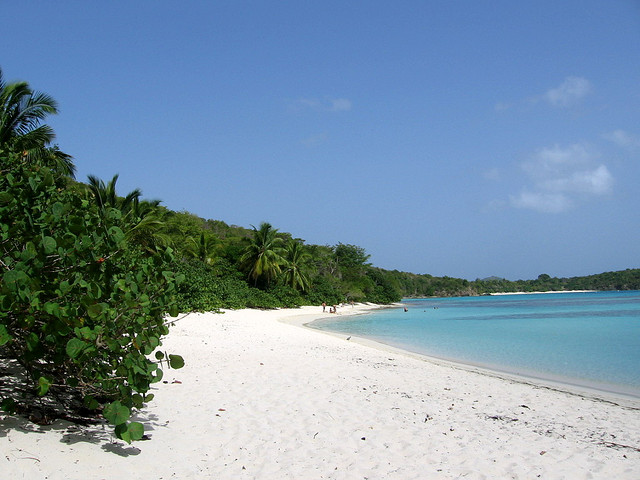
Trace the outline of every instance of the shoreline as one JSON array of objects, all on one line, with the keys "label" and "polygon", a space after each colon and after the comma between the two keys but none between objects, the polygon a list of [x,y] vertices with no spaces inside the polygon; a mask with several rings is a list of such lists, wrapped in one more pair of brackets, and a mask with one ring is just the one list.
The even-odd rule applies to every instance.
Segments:
[{"label": "shoreline", "polygon": [[469,297],[490,296],[513,295],[543,294],[550,294],[573,293],[591,293],[604,292],[607,290],[550,290],[546,291],[535,291],[529,292],[525,291],[507,292],[497,292],[481,294],[471,295],[454,296],[448,297],[437,296],[415,297],[408,297],[402,300],[419,300],[443,298],[460,298]]},{"label": "shoreline", "polygon": [[[35,425],[22,418],[0,414],[0,462],[7,478],[31,478],[100,480],[125,476],[133,478],[254,479],[419,479],[492,478],[597,479],[635,479],[640,468],[640,417],[638,408],[484,374],[440,362],[430,362],[404,351],[374,348],[301,325],[326,316],[318,306],[297,309],[228,311],[222,314],[190,314],[174,323],[161,349],[183,355],[186,363],[181,370],[165,370],[164,380],[151,388],[156,398],[134,417],[144,424],[149,440],[128,445],[112,437],[111,428],[102,424],[84,426],[58,420],[51,425]],[[337,315],[370,311],[373,306],[347,307],[339,309]]]},{"label": "shoreline", "polygon": [[561,291],[544,291],[522,292],[506,292],[490,293],[489,296],[511,295],[515,295],[538,294],[550,294],[573,293],[594,293],[599,291],[597,290],[565,290]]},{"label": "shoreline", "polygon": [[[531,385],[542,388],[546,388],[601,401],[614,403],[640,409],[640,395],[634,393],[614,391],[603,388],[598,388],[599,384],[581,385],[570,382],[570,377],[563,377],[549,378],[536,375],[537,371],[529,373],[524,372],[503,370],[496,366],[469,363],[413,351],[407,348],[389,344],[369,338],[352,335],[314,328],[311,324],[325,319],[334,318],[335,314],[322,315],[317,318],[312,313],[311,318],[305,316],[284,318],[278,321],[297,326],[345,340],[348,336],[349,341],[379,350],[407,356],[442,366],[474,372],[481,375],[486,375],[513,382]],[[338,316],[346,317],[366,314],[377,310],[401,307],[401,303],[389,305],[357,304],[360,308],[354,312],[339,312]],[[539,292],[543,293],[556,293],[554,292]],[[606,388],[606,383],[601,385]]]}]

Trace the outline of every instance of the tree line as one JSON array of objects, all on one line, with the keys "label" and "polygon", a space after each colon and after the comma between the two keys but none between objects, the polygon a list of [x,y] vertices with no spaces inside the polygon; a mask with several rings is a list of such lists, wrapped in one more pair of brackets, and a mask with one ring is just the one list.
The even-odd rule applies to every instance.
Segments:
[{"label": "tree line", "polygon": [[114,427],[116,436],[129,442],[143,437],[143,425],[130,420],[131,412],[152,399],[151,386],[162,379],[163,369],[182,367],[182,357],[162,350],[162,337],[168,333],[172,318],[180,312],[213,311],[223,308],[274,308],[352,302],[392,303],[407,297],[478,295],[497,292],[586,289],[640,289],[640,269],[567,279],[540,275],[536,280],[512,282],[496,278],[472,281],[380,269],[371,264],[366,249],[352,244],[312,245],[265,222],[246,228],[171,210],[156,201],[144,200],[139,189],[121,195],[117,190],[118,174],[106,181],[90,175],[85,182],[76,181],[74,159],[53,143],[56,134],[43,120],[59,111],[56,102],[49,95],[35,91],[25,82],[5,82],[0,72],[0,347],[0,376],[23,376],[19,387],[10,389],[0,384],[0,405],[4,411],[28,414],[45,424],[54,416],[74,415],[75,420],[103,415]]}]

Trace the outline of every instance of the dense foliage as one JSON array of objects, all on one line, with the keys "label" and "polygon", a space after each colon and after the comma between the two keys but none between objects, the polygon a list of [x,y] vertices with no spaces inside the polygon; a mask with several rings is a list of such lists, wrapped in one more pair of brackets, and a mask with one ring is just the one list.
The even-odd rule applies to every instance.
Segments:
[{"label": "dense foliage", "polygon": [[[117,436],[126,440],[141,438],[141,424],[127,422],[131,408],[139,408],[152,397],[148,393],[150,384],[161,379],[162,373],[158,363],[147,358],[160,344],[160,338],[168,333],[163,315],[172,309],[172,297],[176,289],[176,276],[166,268],[172,260],[170,249],[150,256],[126,242],[126,232],[132,227],[118,208],[109,208],[100,216],[97,208],[86,199],[68,190],[58,188],[50,169],[25,163],[15,155],[3,156],[0,184],[0,249],[3,271],[0,293],[0,341],[3,356],[16,360],[25,368],[39,395],[55,397],[64,405],[92,410],[105,407],[104,414],[116,427]],[[2,405],[9,410],[20,403],[20,398],[7,397]]]}]

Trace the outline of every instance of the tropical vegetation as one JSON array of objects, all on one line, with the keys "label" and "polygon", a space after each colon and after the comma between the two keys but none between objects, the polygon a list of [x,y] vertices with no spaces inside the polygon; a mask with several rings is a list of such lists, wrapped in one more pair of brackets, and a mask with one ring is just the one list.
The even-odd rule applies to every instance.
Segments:
[{"label": "tropical vegetation", "polygon": [[169,270],[174,258],[170,248],[148,251],[131,235],[143,222],[136,191],[122,199],[115,194],[115,179],[109,186],[95,180],[84,189],[72,188],[70,157],[49,148],[54,132],[42,122],[47,115],[57,112],[49,96],[32,91],[24,82],[8,84],[0,80],[0,262],[1,273],[0,294],[0,357],[4,374],[23,380],[16,388],[0,389],[0,405],[4,411],[30,414],[31,419],[46,423],[54,416],[92,417],[100,413],[112,424],[117,437],[129,442],[143,438],[143,424],[130,421],[131,412],[152,399],[151,385],[162,378],[162,367],[182,367],[182,357],[159,350],[162,336],[168,333],[167,313],[177,315],[176,293],[181,277]]}]

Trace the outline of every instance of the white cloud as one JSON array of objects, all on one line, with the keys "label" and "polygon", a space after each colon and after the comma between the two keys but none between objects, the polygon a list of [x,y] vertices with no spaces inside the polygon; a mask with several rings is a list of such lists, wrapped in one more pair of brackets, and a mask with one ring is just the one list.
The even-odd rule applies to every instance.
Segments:
[{"label": "white cloud", "polygon": [[640,148],[640,138],[629,133],[623,130],[619,129],[602,135],[603,138],[612,142],[616,145],[623,148],[630,149]]},{"label": "white cloud", "polygon": [[523,169],[535,180],[548,178],[548,177],[565,175],[569,171],[581,165],[587,165],[597,156],[584,145],[580,144],[575,144],[565,148],[556,145],[540,149],[533,155],[531,159],[522,165]]},{"label": "white cloud", "polygon": [[335,112],[350,111],[352,108],[352,104],[351,100],[344,98],[337,98],[325,97],[324,99],[312,98],[301,98],[294,102],[294,107],[297,109],[310,109],[318,111],[331,112]]},{"label": "white cloud", "polygon": [[581,193],[592,195],[602,195],[610,192],[613,185],[613,178],[606,166],[601,165],[594,169],[588,170],[576,171],[565,177],[553,178],[546,180],[539,185],[542,189],[554,192]]},{"label": "white cloud", "polygon": [[525,98],[514,103],[510,103],[502,101],[495,104],[493,109],[497,112],[504,112],[518,106],[520,104],[537,104],[541,102],[545,102],[555,107],[569,107],[578,103],[593,91],[592,83],[587,78],[572,76],[568,76],[559,86],[550,89],[545,93]]},{"label": "white cloud", "polygon": [[527,208],[543,212],[558,213],[570,209],[580,201],[591,197],[604,195],[609,193],[613,190],[614,179],[608,168],[602,164],[597,164],[598,154],[585,145],[577,144],[564,148],[557,146],[541,149],[533,155],[531,159],[523,164],[522,168],[529,178],[531,184],[517,196],[511,198],[511,204],[518,208]]},{"label": "white cloud", "polygon": [[296,106],[300,108],[306,108],[317,109],[321,107],[321,103],[319,100],[315,99],[304,98],[300,98],[295,102],[295,106]]},{"label": "white cloud", "polygon": [[523,191],[516,197],[511,197],[511,204],[515,207],[529,209],[545,213],[560,213],[570,209],[573,205],[570,199],[565,195],[561,193],[535,192]]},{"label": "white cloud", "polygon": [[553,106],[566,107],[578,102],[592,91],[591,83],[587,79],[580,77],[567,77],[561,85],[546,92],[542,97]]}]

